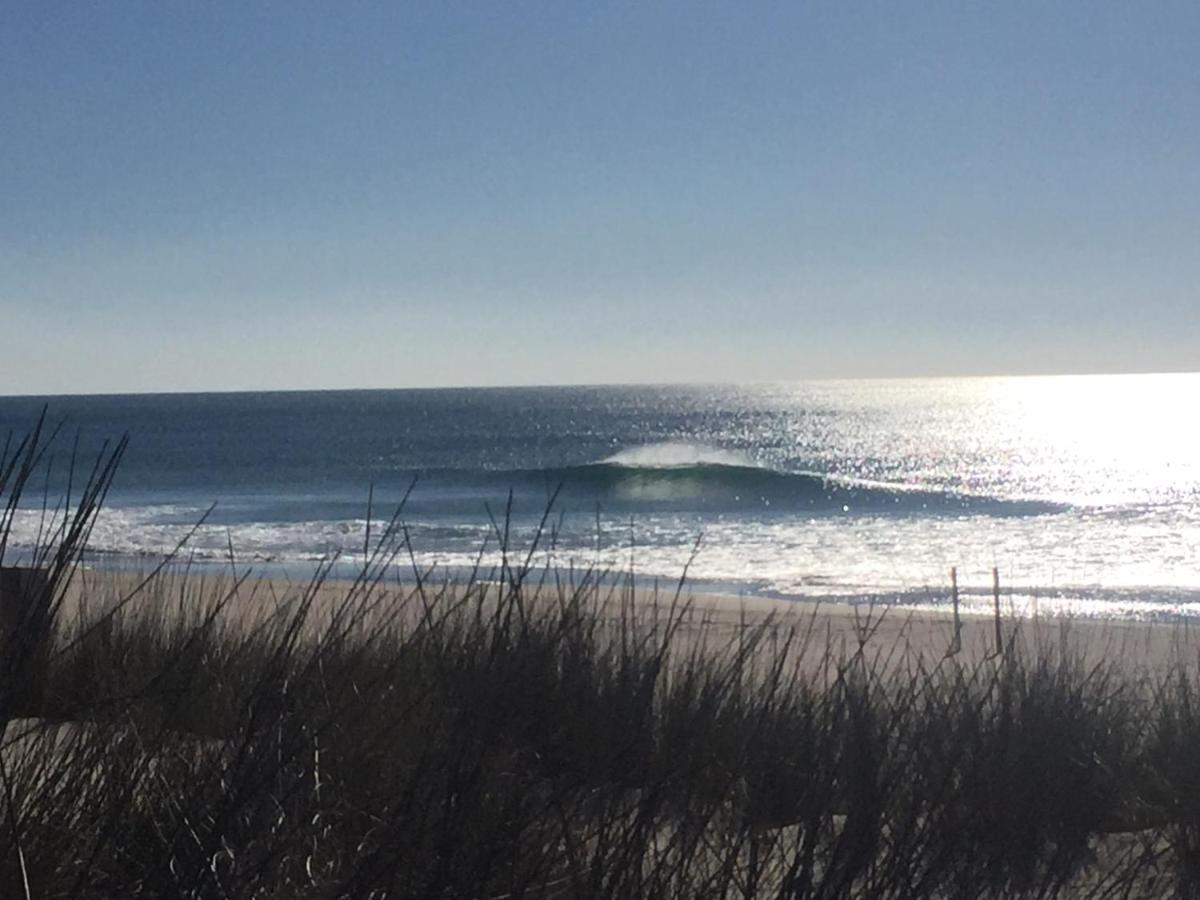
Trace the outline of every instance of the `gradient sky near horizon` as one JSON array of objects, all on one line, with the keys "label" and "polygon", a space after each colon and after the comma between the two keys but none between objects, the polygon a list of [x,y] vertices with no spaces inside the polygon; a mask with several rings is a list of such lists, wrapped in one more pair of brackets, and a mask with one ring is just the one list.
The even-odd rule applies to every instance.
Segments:
[{"label": "gradient sky near horizon", "polygon": [[456,3],[14,2],[0,8],[0,394],[75,392],[738,380],[938,374],[1195,370],[1200,361],[1200,4],[1182,3]]}]

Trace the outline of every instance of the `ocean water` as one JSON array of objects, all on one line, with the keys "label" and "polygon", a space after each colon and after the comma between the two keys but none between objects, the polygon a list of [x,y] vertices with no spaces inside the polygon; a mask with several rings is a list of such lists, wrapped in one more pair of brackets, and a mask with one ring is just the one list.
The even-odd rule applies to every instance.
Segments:
[{"label": "ocean water", "polygon": [[[0,398],[0,434],[25,432],[46,403],[51,421],[62,422],[50,492],[57,491],[76,434],[83,459],[105,439],[129,433],[131,445],[92,537],[93,561],[151,560],[170,549],[214,502],[216,507],[187,547],[192,559],[221,566],[231,543],[241,564],[300,577],[318,560],[335,554],[349,567],[361,558],[369,489],[373,488],[376,521],[401,503],[416,564],[454,569],[494,561],[505,518],[513,546],[525,547],[555,498],[535,560],[564,566],[629,568],[642,580],[673,583],[687,566],[695,588],[793,598],[945,603],[951,566],[955,566],[967,603],[990,604],[991,569],[999,569],[1006,604],[1019,611],[1044,610],[1121,617],[1187,616],[1200,609],[1200,374],[805,382],[764,385],[581,387]],[[41,494],[17,515],[9,543],[19,555],[37,539]]]}]

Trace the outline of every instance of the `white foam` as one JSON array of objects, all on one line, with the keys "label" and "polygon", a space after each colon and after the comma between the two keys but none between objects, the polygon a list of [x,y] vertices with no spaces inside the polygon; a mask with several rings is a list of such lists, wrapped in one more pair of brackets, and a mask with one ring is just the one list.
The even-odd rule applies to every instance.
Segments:
[{"label": "white foam", "polygon": [[722,465],[748,467],[759,467],[758,462],[745,454],[705,445],[683,442],[662,442],[623,449],[601,461],[606,464],[643,468],[668,468],[701,465]]}]

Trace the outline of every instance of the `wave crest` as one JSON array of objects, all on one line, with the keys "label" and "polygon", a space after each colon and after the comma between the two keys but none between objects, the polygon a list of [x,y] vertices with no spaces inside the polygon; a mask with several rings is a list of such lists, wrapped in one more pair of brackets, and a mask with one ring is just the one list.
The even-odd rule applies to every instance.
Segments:
[{"label": "wave crest", "polygon": [[763,466],[743,454],[698,445],[668,442],[623,450],[600,461],[581,465],[489,472],[487,482],[498,488],[526,486],[544,496],[547,489],[560,488],[565,498],[634,507],[644,505],[715,512],[758,508],[784,512],[875,514],[980,513],[995,515],[1024,515],[1055,511],[1060,507],[1036,501],[1009,500],[901,485],[856,481],[807,472],[787,471]]},{"label": "wave crest", "polygon": [[700,444],[681,442],[662,442],[623,449],[596,464],[601,464],[643,469],[659,469],[704,466],[727,466],[743,468],[763,468],[748,456],[737,452]]}]

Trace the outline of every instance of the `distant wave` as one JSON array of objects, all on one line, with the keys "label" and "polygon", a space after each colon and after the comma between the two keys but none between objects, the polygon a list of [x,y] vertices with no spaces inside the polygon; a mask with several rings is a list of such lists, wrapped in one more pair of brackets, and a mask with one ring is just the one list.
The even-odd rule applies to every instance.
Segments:
[{"label": "distant wave", "polygon": [[668,467],[639,467],[610,463],[597,463],[580,466],[520,472],[514,475],[561,483],[564,489],[631,501],[661,502],[702,501],[707,505],[755,506],[849,512],[905,512],[967,510],[1024,514],[1048,511],[1050,505],[918,489],[854,483],[811,473],[782,471],[753,466],[706,463]]},{"label": "distant wave", "polygon": [[1056,511],[1063,507],[1043,502],[1005,499],[874,482],[862,482],[809,472],[792,472],[763,466],[737,453],[683,444],[663,444],[626,450],[596,462],[568,466],[467,472],[442,470],[432,474],[438,482],[468,482],[483,490],[508,490],[543,496],[560,487],[564,498],[632,506],[644,505],[707,510],[760,508],[765,510],[852,514],[906,514],[971,512],[998,515],[1028,515]]}]

